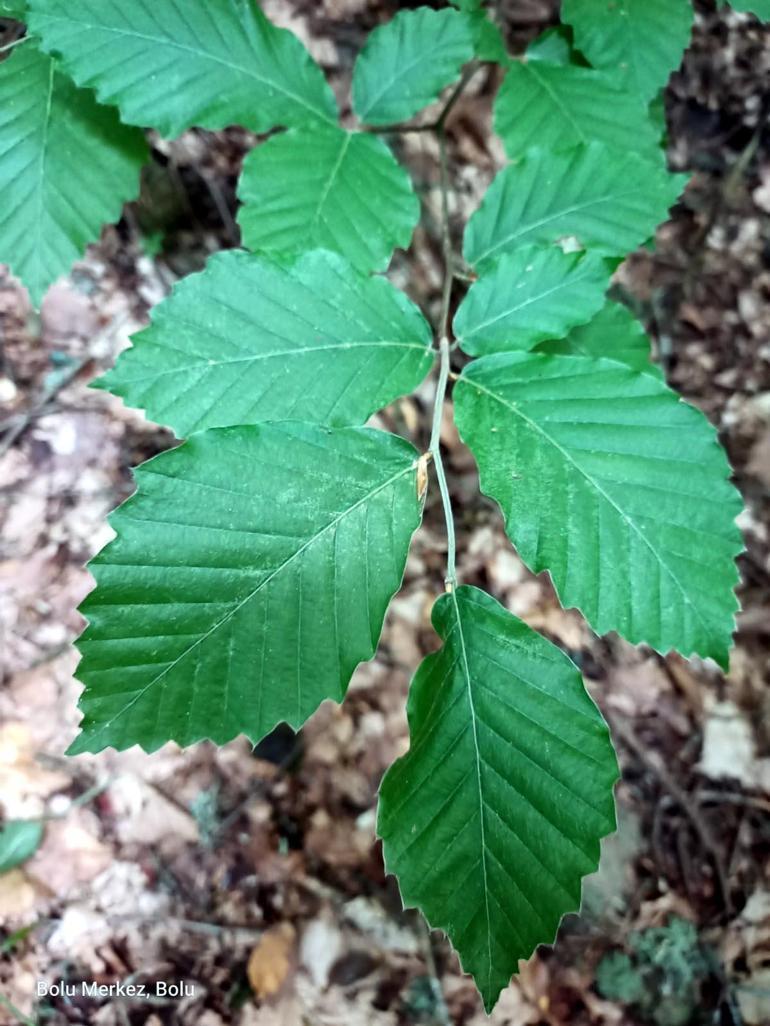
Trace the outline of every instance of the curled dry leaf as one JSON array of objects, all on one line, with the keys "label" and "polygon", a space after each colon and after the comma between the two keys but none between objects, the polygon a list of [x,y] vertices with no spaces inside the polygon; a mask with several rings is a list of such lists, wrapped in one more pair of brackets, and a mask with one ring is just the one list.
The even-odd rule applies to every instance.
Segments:
[{"label": "curled dry leaf", "polygon": [[282,988],[292,968],[295,939],[295,928],[289,923],[281,923],[265,932],[259,942],[252,951],[247,964],[247,976],[254,995],[260,999],[271,998],[278,994]]}]

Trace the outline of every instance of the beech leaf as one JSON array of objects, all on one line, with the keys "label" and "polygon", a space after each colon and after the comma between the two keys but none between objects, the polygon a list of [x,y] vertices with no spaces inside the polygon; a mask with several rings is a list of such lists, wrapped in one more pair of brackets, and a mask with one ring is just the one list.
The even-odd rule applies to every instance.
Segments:
[{"label": "beech leaf", "polygon": [[582,357],[511,353],[486,357],[467,366],[454,391],[457,426],[478,461],[482,490],[501,505],[510,539],[533,572],[549,571],[563,605],[578,607],[598,633],[616,631],[633,643],[645,642],[663,653],[673,649],[687,656],[696,653],[727,667],[738,605],[734,592],[738,577],[735,561],[743,546],[735,520],[743,505],[729,478],[730,469],[715,432],[701,412],[685,404],[654,375],[637,372],[614,361]]},{"label": "beech leaf", "polygon": [[204,272],[184,278],[154,311],[151,325],[133,338],[133,347],[121,353],[116,366],[94,384],[124,398],[128,405],[144,409],[151,418],[174,429],[181,438],[204,428],[294,418],[341,425],[363,423],[371,413],[419,385],[432,364],[431,331],[418,309],[385,279],[360,276],[339,256],[321,250],[304,254],[294,266],[286,267],[267,258],[231,250],[211,257]]},{"label": "beech leaf", "polygon": [[139,172],[148,152],[141,132],[121,125],[115,110],[98,105],[90,91],[76,88],[60,70],[56,61],[38,51],[32,43],[24,41],[0,66],[0,190],[3,198],[0,210],[0,257],[28,288],[33,303],[38,307],[48,287],[69,270],[74,261],[82,257],[87,245],[97,240],[103,224],[119,219],[124,203],[139,194]]},{"label": "beech leaf", "polygon": [[297,729],[326,698],[341,702],[355,666],[374,655],[388,602],[400,586],[411,536],[421,519],[416,450],[401,438],[365,428],[335,429],[295,422],[207,430],[136,470],[137,492],[109,518],[117,536],[89,565],[98,585],[80,608],[90,623],[80,640],[83,722],[69,754],[139,746],[150,753],[171,739],[184,746],[208,738],[221,745],[243,733],[255,743],[283,720]]},{"label": "beech leaf", "polygon": [[529,958],[539,943],[552,943],[562,915],[579,908],[582,877],[597,869],[600,839],[615,828],[612,790],[619,773],[606,725],[585,690],[577,667],[557,648],[476,588],[463,586],[437,600],[432,620],[445,645],[423,661],[411,685],[408,706],[410,750],[389,769],[381,786],[378,823],[387,870],[397,875],[405,905],[420,907],[432,927],[443,929],[460,955],[464,970],[473,975],[489,1013],[521,960]]},{"label": "beech leaf", "polygon": [[434,10],[423,6],[414,10],[400,11],[386,24],[372,32],[354,67],[352,94],[354,111],[363,122],[373,125],[388,125],[409,119],[435,100],[443,89],[457,78],[463,65],[474,56],[474,35],[468,19],[458,11],[450,9]]},{"label": "beech leaf", "polygon": [[383,140],[374,135],[343,130],[330,126],[289,131],[272,137],[252,150],[245,160],[238,191],[242,204],[238,217],[244,245],[253,250],[292,256],[309,249],[325,248],[342,254],[361,271],[386,270],[395,247],[408,247],[419,216],[419,203],[408,177]]},{"label": "beech leaf", "polygon": [[92,87],[102,103],[118,105],[124,123],[156,128],[161,134],[172,137],[195,125],[215,131],[237,123],[259,133],[280,125],[301,125],[336,121],[337,111],[334,97],[320,70],[295,35],[270,23],[254,0],[153,0],[149,2],[112,0],[29,0],[29,27],[47,53],[60,54],[63,65],[78,85]]}]

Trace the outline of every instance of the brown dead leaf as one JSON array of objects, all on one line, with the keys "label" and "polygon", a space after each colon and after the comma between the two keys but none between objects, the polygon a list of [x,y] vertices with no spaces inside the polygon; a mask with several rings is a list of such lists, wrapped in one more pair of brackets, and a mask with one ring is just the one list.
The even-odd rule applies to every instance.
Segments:
[{"label": "brown dead leaf", "polygon": [[742,710],[732,701],[711,701],[707,710],[701,757],[697,767],[700,773],[713,780],[738,779],[747,787],[756,786],[756,765],[757,761],[756,744],[752,725]]},{"label": "brown dead leaf", "polygon": [[747,472],[759,480],[765,485],[770,485],[770,432],[765,432],[756,442],[751,451],[747,468]]},{"label": "brown dead leaf", "polygon": [[65,774],[48,770],[42,767],[36,758],[36,743],[27,725],[16,721],[7,721],[0,730],[0,804],[7,818],[33,818],[45,812],[45,799],[70,783],[70,778]]},{"label": "brown dead leaf", "polygon": [[34,884],[26,875],[22,869],[13,869],[0,876],[0,923],[6,926],[23,921],[32,914],[40,894]]},{"label": "brown dead leaf", "polygon": [[324,989],[328,984],[331,969],[343,951],[345,946],[343,935],[330,912],[325,911],[307,924],[303,932],[300,947],[300,962],[318,988]]},{"label": "brown dead leaf", "polygon": [[749,1026],[764,1026],[770,1019],[770,914],[770,891],[760,886],[750,897],[741,913],[729,924],[722,946],[722,957],[733,978],[733,983],[743,1020]]},{"label": "brown dead leaf", "polygon": [[90,883],[109,866],[113,856],[109,848],[96,838],[95,832],[98,828],[98,821],[90,814],[82,810],[78,810],[64,819],[54,821],[48,824],[43,844],[27,865],[27,874],[51,893],[60,898],[67,898],[80,885]]},{"label": "brown dead leaf", "polygon": [[417,465],[417,496],[420,501],[424,498],[428,484],[428,465],[432,457],[430,453],[425,453],[420,458]]},{"label": "brown dead leaf", "polygon": [[265,932],[257,945],[252,951],[247,964],[247,976],[252,990],[256,997],[263,999],[275,996],[282,988],[292,967],[295,938],[295,928],[289,923],[281,923]]}]

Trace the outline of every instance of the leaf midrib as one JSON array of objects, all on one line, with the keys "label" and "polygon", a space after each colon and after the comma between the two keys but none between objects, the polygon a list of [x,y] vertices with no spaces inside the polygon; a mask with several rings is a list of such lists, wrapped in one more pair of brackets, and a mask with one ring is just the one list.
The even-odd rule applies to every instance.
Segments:
[{"label": "leaf midrib", "polygon": [[629,516],[625,513],[602,487],[600,483],[594,480],[557,441],[553,438],[535,421],[530,418],[519,408],[498,394],[471,378],[466,377],[464,381],[508,409],[527,424],[533,430],[548,442],[609,505],[615,510],[622,520],[647,547],[678,589],[686,605],[691,608],[703,628],[710,634],[710,626],[704,619],[698,608],[692,601],[675,573],[653,545],[650,540]]},{"label": "leaf midrib", "polygon": [[[200,357],[198,362],[178,365],[170,369],[128,378],[121,378],[119,385],[130,384],[147,380],[155,380],[162,377],[200,369],[201,367],[216,368],[277,358],[284,358],[310,353],[366,348],[390,348],[413,349],[430,356],[431,350],[429,346],[417,343],[401,342],[386,340],[368,340],[333,344],[326,346],[303,347],[257,354],[226,360],[216,360]],[[135,352],[139,356],[141,346],[137,345],[132,349],[127,350],[128,353]],[[148,339],[148,344],[153,344],[160,348],[169,348],[161,343],[153,343]]]},{"label": "leaf midrib", "polygon": [[319,197],[311,222],[311,230],[315,228],[321,218],[322,212],[334,184],[336,178],[340,173],[353,139],[353,133],[349,132],[345,132],[340,150],[326,182]]},{"label": "leaf midrib", "polygon": [[317,541],[329,532],[337,528],[342,521],[397,481],[415,471],[417,463],[413,462],[362,497],[309,539],[269,574],[247,595],[233,606],[229,611],[151,680],[91,736],[90,740],[104,734],[117,720],[121,718],[184,659],[193,651],[207,640],[229,621],[264,588]]},{"label": "leaf midrib", "polygon": [[452,590],[451,595],[458,628],[458,635],[469,706],[474,747],[476,776],[479,810],[481,858],[484,892],[487,942],[487,992],[490,993],[492,989],[491,979],[493,962],[492,955],[492,937],[489,901],[489,889],[487,865],[487,850],[485,834],[485,818],[486,804],[484,800],[481,771],[482,761],[478,738],[477,719],[473,697],[472,685],[462,621],[456,590]]},{"label": "leaf midrib", "polygon": [[530,73],[542,90],[548,95],[551,100],[561,112],[567,122],[574,130],[578,134],[580,143],[587,144],[589,140],[582,127],[576,119],[574,114],[570,110],[550,83],[539,74],[530,62],[523,65]]}]

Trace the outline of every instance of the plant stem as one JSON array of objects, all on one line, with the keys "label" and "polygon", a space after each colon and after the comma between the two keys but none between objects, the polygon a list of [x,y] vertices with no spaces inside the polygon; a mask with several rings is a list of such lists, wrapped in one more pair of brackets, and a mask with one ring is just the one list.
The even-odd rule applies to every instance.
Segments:
[{"label": "plant stem", "polygon": [[4,53],[21,44],[28,40],[30,37],[25,35],[17,38],[6,44],[0,46],[0,54]]},{"label": "plant stem", "polygon": [[435,468],[445,516],[447,535],[447,566],[445,579],[446,591],[451,592],[457,587],[456,564],[456,544],[453,511],[440,446],[440,438],[443,410],[450,367],[450,351],[448,338],[444,335],[440,341],[440,370],[435,399],[430,447],[430,451]]},{"label": "plant stem", "polygon": [[474,60],[467,65],[460,79],[455,88],[450,95],[434,125],[437,130],[442,132],[447,119],[453,108],[463,92],[468,83],[480,66],[478,62]]},{"label": "plant stem", "polygon": [[453,511],[440,446],[440,437],[443,411],[450,368],[450,347],[448,335],[451,294],[454,277],[454,259],[452,250],[449,219],[449,181],[445,134],[442,123],[437,130],[439,143],[442,214],[442,246],[445,266],[439,326],[439,345],[440,367],[435,399],[430,446],[443,505],[447,534],[447,566],[445,580],[446,589],[450,592],[456,588],[456,544]]},{"label": "plant stem", "polygon": [[445,267],[439,323],[439,340],[448,339],[448,332],[449,312],[454,275],[454,256],[452,250],[449,215],[449,181],[445,134],[443,128],[439,128],[438,134],[440,161],[440,180],[442,211],[442,248]]},{"label": "plant stem", "polygon": [[444,263],[444,275],[439,323],[439,345],[440,367],[434,407],[430,447],[443,506],[447,533],[447,566],[445,580],[446,590],[451,593],[457,586],[456,563],[456,539],[453,512],[440,445],[440,437],[443,411],[450,371],[449,317],[452,289],[456,274],[450,229],[448,160],[444,127],[448,115],[478,66],[474,63],[467,68],[460,81],[447,102],[434,126],[438,137],[440,164],[440,181],[442,216],[442,247]]},{"label": "plant stem", "polygon": [[449,315],[454,279],[464,277],[460,268],[456,267],[451,241],[449,207],[449,181],[445,126],[448,117],[479,65],[476,60],[469,64],[435,120],[421,125],[398,124],[387,126],[372,126],[369,131],[380,133],[395,133],[435,131],[438,137],[440,161],[440,180],[442,215],[442,248],[444,263],[444,274],[438,332],[440,367],[434,407],[430,446],[429,450],[435,467],[445,516],[447,536],[447,565],[445,583],[448,593],[457,587],[456,564],[456,540],[452,506],[440,448],[440,436],[443,411],[450,371]]}]

